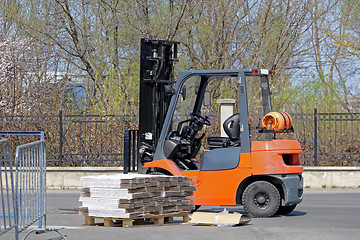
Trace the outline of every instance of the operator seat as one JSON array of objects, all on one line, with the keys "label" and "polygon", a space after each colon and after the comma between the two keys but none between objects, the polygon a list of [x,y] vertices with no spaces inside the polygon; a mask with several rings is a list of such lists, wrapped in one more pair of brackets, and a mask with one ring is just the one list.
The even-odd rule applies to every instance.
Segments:
[{"label": "operator seat", "polygon": [[239,113],[235,113],[229,117],[224,121],[223,126],[225,133],[229,136],[227,137],[208,137],[207,139],[209,148],[211,149],[228,147],[239,146],[240,144],[240,117]]}]

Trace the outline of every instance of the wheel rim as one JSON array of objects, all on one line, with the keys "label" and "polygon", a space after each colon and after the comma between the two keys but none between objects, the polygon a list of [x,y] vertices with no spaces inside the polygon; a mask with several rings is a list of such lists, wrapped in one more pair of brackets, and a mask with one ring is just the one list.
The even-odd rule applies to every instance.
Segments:
[{"label": "wheel rim", "polygon": [[269,197],[266,193],[262,192],[257,193],[254,197],[253,201],[254,201],[255,206],[259,207],[257,208],[265,209],[269,203]]}]

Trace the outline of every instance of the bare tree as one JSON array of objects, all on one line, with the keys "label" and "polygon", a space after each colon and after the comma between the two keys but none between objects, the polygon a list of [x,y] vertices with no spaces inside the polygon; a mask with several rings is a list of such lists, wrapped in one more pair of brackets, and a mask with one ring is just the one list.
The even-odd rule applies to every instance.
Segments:
[{"label": "bare tree", "polygon": [[[18,0],[7,0],[0,8],[1,15],[3,19],[2,28],[4,32],[13,32],[14,38],[28,37],[34,46],[29,53],[37,64],[36,78],[39,83],[44,79],[49,80],[49,73],[54,73],[53,86],[55,97],[43,95],[44,106],[49,103],[46,111],[58,112],[59,108],[69,112],[106,113],[136,113],[138,101],[139,63],[139,45],[141,37],[159,39],[181,41],[178,69],[266,68],[275,70],[277,75],[271,80],[274,108],[292,110],[296,107],[309,109],[325,101],[328,106],[349,110],[350,96],[357,94],[348,87],[357,72],[350,69],[350,61],[359,61],[358,44],[360,38],[358,28],[359,2],[354,0],[347,1],[329,0],[325,2],[302,0],[201,0],[197,1],[183,0],[137,0],[133,1],[117,0],[34,0],[30,1]],[[75,101],[69,100],[70,92],[66,90],[66,86],[75,84],[84,90],[82,96],[86,96],[85,108],[75,103],[80,96],[74,95]],[[82,83],[75,77],[68,76],[84,76]]]}]

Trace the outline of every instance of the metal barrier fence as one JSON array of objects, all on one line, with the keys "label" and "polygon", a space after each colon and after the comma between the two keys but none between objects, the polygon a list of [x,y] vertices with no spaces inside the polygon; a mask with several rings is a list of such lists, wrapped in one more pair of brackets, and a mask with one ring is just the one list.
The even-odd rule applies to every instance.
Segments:
[{"label": "metal barrier fence", "polygon": [[[1,168],[0,172],[1,194],[2,207],[0,215],[0,235],[4,234],[14,228],[15,239],[19,240],[19,235],[31,225],[38,222],[38,229],[30,231],[25,235],[24,240],[31,233],[35,231],[39,233],[43,233],[49,231],[55,231],[59,233],[63,239],[66,239],[64,235],[56,229],[46,229],[46,147],[43,132],[32,132],[24,134],[33,135],[40,135],[41,140],[21,145],[16,148],[15,161],[12,161],[12,152],[10,142],[6,139],[0,139],[0,145],[2,153],[0,157]],[[12,134],[17,135],[22,134],[17,132]]]},{"label": "metal barrier fence", "polygon": [[39,229],[46,229],[46,174],[46,148],[44,140],[38,141],[18,146],[16,150],[16,178],[15,191],[17,200],[18,228],[19,233],[21,232],[34,223],[39,221],[38,226]]},{"label": "metal barrier fence", "polygon": [[12,229],[15,229],[17,235],[17,221],[16,223],[17,218],[15,217],[16,213],[15,202],[15,191],[14,193],[15,180],[13,174],[13,170],[14,164],[12,158],[10,143],[7,139],[0,139],[0,149],[1,153],[0,158],[0,175],[1,199],[2,205],[1,203],[0,224],[0,236]]},{"label": "metal barrier fence", "polygon": [[46,208],[45,204],[46,198],[46,149],[44,140],[37,141],[16,147],[15,161],[12,161],[12,152],[8,139],[1,139],[0,143],[3,153],[1,156],[1,190],[2,210],[1,214],[0,235],[3,234],[11,229],[15,229],[15,239],[19,239],[19,234],[39,220],[38,229],[46,229]]}]

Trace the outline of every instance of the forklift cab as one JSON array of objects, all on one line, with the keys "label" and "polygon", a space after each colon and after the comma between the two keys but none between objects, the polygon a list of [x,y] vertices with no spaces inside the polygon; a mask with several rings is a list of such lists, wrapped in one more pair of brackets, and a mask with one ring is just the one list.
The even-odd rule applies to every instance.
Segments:
[{"label": "forklift cab", "polygon": [[[236,168],[239,162],[241,153],[250,153],[252,131],[260,127],[260,119],[271,110],[271,106],[268,76],[273,74],[274,71],[253,69],[241,69],[239,70],[218,70],[196,71],[180,71],[175,90],[175,94],[172,98],[156,149],[154,160],[165,159],[171,159],[181,171],[202,170],[222,170]],[[228,98],[236,99],[235,109],[236,113],[230,116],[221,124],[216,117],[220,115],[217,99]],[[249,109],[252,116],[261,116],[258,120],[249,125]],[[219,130],[222,127],[227,136],[220,136]],[[264,136],[269,137],[266,133]]]}]

